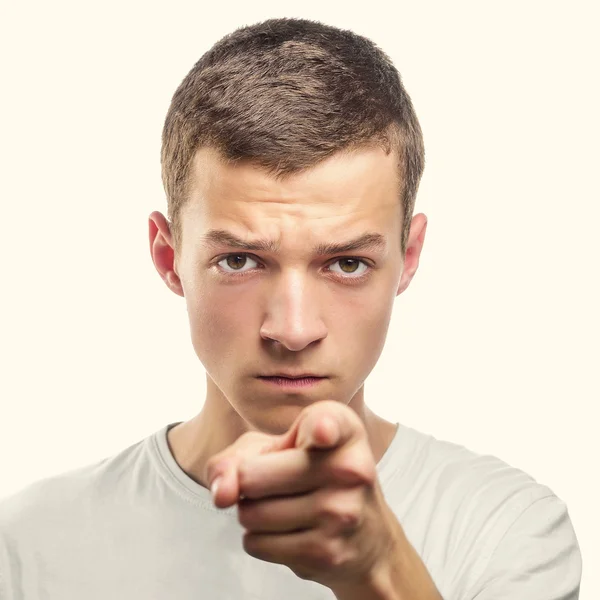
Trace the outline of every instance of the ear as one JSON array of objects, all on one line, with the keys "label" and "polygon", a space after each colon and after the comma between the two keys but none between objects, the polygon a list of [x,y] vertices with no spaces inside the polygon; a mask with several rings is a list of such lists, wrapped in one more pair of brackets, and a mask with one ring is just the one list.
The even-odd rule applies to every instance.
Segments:
[{"label": "ear", "polygon": [[175,257],[175,252],[169,224],[166,218],[160,212],[156,211],[149,216],[149,234],[150,250],[153,262],[159,274],[171,291],[183,297],[184,293],[180,278],[176,272]]},{"label": "ear", "polygon": [[427,225],[427,217],[422,213],[414,216],[411,222],[410,233],[408,238],[403,271],[397,292],[397,295],[401,294],[408,286],[417,270],[419,263],[419,259],[424,242]]}]

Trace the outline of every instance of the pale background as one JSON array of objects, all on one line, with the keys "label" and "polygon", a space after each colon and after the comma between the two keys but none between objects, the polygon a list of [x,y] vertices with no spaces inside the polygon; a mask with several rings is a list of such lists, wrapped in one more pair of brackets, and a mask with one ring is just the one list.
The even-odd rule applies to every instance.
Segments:
[{"label": "pale background", "polygon": [[191,347],[184,301],[166,288],[151,265],[146,219],[154,208],[167,212],[159,169],[160,132],[172,93],[194,63],[218,38],[239,26],[278,16],[314,18],[370,37],[392,57],[414,102],[425,136],[427,163],[416,210],[428,214],[429,224],[420,269],[407,292],[399,297],[383,356],[367,383],[369,405],[387,418],[507,461],[547,485],[567,503],[582,549],[584,570],[581,599],[600,598],[599,445],[597,431],[599,348],[599,160],[598,5],[594,2],[370,2],[352,7],[347,2],[220,2],[42,2],[4,3],[0,17],[2,69],[1,111],[2,275],[0,413],[0,497],[35,480],[96,461],[139,441],[168,423],[188,419],[202,407],[205,374]]}]

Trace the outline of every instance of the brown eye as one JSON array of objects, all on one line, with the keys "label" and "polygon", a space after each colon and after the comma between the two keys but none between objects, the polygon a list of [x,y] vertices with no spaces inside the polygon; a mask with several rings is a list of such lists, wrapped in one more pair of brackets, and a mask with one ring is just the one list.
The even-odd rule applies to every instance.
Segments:
[{"label": "brown eye", "polygon": [[360,262],[355,259],[344,259],[339,261],[341,266],[342,270],[347,273],[354,273],[358,267],[359,263]]},{"label": "brown eye", "polygon": [[226,258],[227,265],[234,269],[238,269],[244,266],[246,259],[245,255],[231,255]]},{"label": "brown eye", "polygon": [[[366,273],[371,268],[363,260],[352,258],[343,258],[333,262],[330,268],[339,275],[348,275],[347,279],[359,277]],[[339,264],[339,270],[332,268]]]},{"label": "brown eye", "polygon": [[226,273],[240,272],[245,273],[248,269],[241,270],[247,265],[254,269],[258,264],[255,260],[244,254],[230,254],[222,259],[217,263],[222,269]]}]

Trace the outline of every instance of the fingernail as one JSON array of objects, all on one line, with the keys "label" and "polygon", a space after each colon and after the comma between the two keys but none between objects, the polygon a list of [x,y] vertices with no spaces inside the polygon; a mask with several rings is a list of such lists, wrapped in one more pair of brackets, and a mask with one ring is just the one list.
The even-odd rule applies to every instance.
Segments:
[{"label": "fingernail", "polygon": [[222,479],[222,476],[218,476],[213,482],[211,486],[211,492],[213,499],[214,500],[216,496],[218,489],[220,483]]}]

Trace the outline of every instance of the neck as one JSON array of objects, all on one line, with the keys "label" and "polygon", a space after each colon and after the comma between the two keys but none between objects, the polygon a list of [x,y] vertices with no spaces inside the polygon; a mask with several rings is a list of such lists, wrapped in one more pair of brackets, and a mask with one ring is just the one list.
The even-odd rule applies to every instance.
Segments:
[{"label": "neck", "polygon": [[[203,408],[195,417],[172,428],[168,433],[168,443],[174,458],[185,473],[199,484],[208,487],[204,479],[204,468],[209,458],[225,449],[247,431],[258,430],[273,434],[282,434],[290,428],[301,408],[283,418],[269,420],[268,415],[261,415],[262,419],[260,423],[252,423],[240,414],[217,387],[207,376],[207,395]],[[376,462],[380,461],[395,435],[397,426],[377,415],[367,407],[364,401],[364,384],[347,405],[359,415],[365,426],[373,455]]]}]

